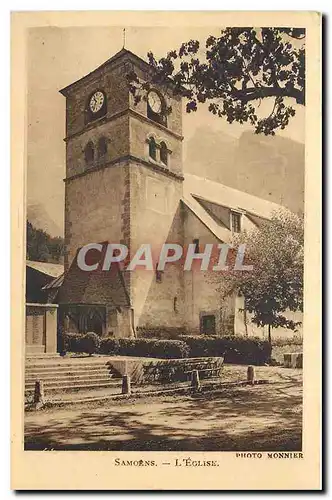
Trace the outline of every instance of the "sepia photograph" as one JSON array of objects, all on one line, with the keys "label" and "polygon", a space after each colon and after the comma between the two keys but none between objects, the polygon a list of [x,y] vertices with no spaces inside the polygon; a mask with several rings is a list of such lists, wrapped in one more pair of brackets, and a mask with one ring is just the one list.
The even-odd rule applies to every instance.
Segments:
[{"label": "sepia photograph", "polygon": [[[306,23],[282,24],[246,24],[200,23],[197,15],[191,24],[153,23],[147,16],[141,25],[130,24],[126,17],[112,25],[112,15],[104,25],[29,25],[25,32],[26,115],[25,119],[24,284],[24,330],[22,334],[24,455],[43,450],[46,457],[57,452],[81,451],[108,452],[112,467],[171,467],[215,469],[221,465],[215,452],[232,452],[237,460],[251,459],[302,463],[304,459],[304,430],[303,367],[312,358],[303,353],[306,336],[313,333],[305,327],[304,273],[308,253],[306,217],[307,147],[307,62],[308,32]],[[159,463],[153,452],[177,452]],[[118,452],[140,452],[127,458]],[[195,458],[195,452],[204,452],[204,457]]]}]

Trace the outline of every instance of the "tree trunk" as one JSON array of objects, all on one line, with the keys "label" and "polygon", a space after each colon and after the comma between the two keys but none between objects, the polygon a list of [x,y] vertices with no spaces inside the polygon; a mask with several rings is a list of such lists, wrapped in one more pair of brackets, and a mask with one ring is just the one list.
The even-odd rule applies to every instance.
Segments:
[{"label": "tree trunk", "polygon": [[271,326],[269,323],[268,328],[268,341],[271,345]]},{"label": "tree trunk", "polygon": [[245,335],[248,336],[248,332],[247,317],[247,311],[245,307],[245,305],[243,311],[243,315],[245,330]]}]

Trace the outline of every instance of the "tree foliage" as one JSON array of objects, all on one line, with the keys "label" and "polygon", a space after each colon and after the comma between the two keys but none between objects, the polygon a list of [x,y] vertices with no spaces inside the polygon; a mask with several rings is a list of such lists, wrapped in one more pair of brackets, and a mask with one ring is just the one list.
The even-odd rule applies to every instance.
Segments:
[{"label": "tree foliage", "polygon": [[245,263],[254,266],[251,271],[239,271],[230,266],[230,270],[223,273],[221,288],[222,295],[225,296],[236,293],[244,297],[245,301],[245,309],[252,314],[251,321],[261,327],[267,325],[271,328],[283,327],[295,331],[299,323],[287,318],[284,313],[288,311],[303,311],[303,250],[304,244],[303,219],[286,210],[281,210],[274,213],[270,221],[263,222],[260,228],[249,232],[244,232],[240,234],[234,243],[236,245],[245,243]]},{"label": "tree foliage", "polygon": [[[196,39],[183,43],[179,49],[169,51],[166,56],[158,60],[151,51],[147,55],[152,70],[149,82],[141,82],[135,73],[128,75],[130,89],[137,103],[148,89],[156,83],[172,89],[172,92],[182,96],[187,99],[186,108],[187,113],[195,112],[199,104],[208,103],[209,111],[231,123],[235,121],[242,124],[247,122],[254,128],[255,132],[273,135],[277,129],[284,129],[289,123],[290,118],[294,116],[296,111],[293,106],[285,102],[285,98],[291,98],[297,104],[305,105],[305,50],[304,46],[305,30],[297,28],[262,28],[258,29],[250,27],[223,29],[219,37],[209,36],[205,44],[205,50],[201,50],[200,44]],[[257,112],[261,99],[274,98],[271,114],[260,119]]]},{"label": "tree foliage", "polygon": [[27,259],[36,261],[57,263],[62,261],[64,250],[64,242],[62,237],[52,237],[47,233],[40,229],[36,229],[28,220],[26,229],[27,233]]}]

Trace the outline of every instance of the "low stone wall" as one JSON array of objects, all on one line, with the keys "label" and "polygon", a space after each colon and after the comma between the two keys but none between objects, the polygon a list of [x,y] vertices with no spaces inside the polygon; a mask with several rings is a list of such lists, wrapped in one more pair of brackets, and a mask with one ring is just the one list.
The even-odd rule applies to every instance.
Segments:
[{"label": "low stone wall", "polygon": [[128,357],[123,358],[112,358],[107,362],[117,375],[129,375],[133,383],[140,384],[147,383],[151,384],[156,383],[169,383],[190,380],[192,370],[198,370],[201,379],[210,378],[215,376],[219,376],[224,361],[222,357],[215,357],[171,359],[135,358]]},{"label": "low stone wall", "polygon": [[284,366],[287,368],[303,368],[303,353],[302,353],[296,352],[298,353],[285,353],[284,356]]},{"label": "low stone wall", "polygon": [[141,383],[143,379],[143,367],[144,359],[140,358],[119,357],[119,358],[115,357],[106,363],[110,366],[110,370],[114,372],[117,376],[130,375],[132,382],[137,383]]},{"label": "low stone wall", "polygon": [[291,353],[301,352],[302,350],[302,344],[286,344],[284,345],[274,345],[273,344],[271,357],[277,361],[278,363],[283,364],[284,360],[284,354]]}]

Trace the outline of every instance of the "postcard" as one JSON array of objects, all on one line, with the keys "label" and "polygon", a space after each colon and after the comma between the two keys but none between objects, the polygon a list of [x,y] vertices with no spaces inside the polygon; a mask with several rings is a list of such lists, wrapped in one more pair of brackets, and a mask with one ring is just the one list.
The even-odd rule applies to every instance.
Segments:
[{"label": "postcard", "polygon": [[12,489],[20,490],[321,490],[321,480],[321,135],[321,14],[314,12],[174,12],[56,11],[12,13],[11,117],[12,131]]}]

